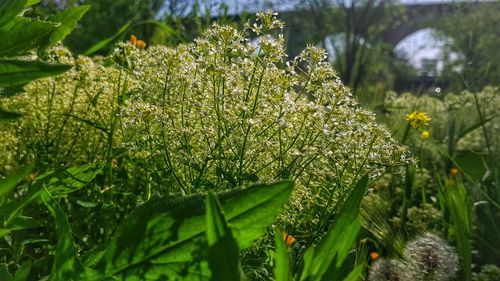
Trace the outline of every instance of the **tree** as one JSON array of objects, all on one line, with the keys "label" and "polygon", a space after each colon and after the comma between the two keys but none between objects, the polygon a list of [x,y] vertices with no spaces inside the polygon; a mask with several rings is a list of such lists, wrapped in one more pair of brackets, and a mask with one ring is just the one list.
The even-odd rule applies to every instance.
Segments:
[{"label": "tree", "polygon": [[360,89],[382,81],[386,82],[386,87],[391,87],[395,75],[393,69],[400,64],[393,52],[392,47],[382,41],[384,32],[393,24],[402,19],[402,7],[393,0],[363,0],[359,1],[343,0],[298,0],[299,13],[309,14],[308,21],[301,20],[298,22],[292,17],[286,19],[286,23],[310,30],[305,34],[307,42],[312,42],[326,48],[333,57],[333,61],[342,81],[356,92]]},{"label": "tree", "polygon": [[498,85],[500,74],[500,52],[498,52],[498,46],[500,46],[500,1],[493,1],[484,3],[467,3],[457,4],[454,14],[444,19],[441,23],[438,28],[442,35],[449,38],[447,46],[448,54],[458,54],[458,59],[450,59],[446,62],[444,74],[448,76],[453,82],[453,87],[460,89],[478,90],[487,85]]}]

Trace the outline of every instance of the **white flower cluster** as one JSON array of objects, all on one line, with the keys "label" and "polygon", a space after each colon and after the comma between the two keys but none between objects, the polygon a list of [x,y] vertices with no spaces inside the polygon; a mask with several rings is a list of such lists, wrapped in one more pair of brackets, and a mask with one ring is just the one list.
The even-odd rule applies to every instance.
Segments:
[{"label": "white flower cluster", "polygon": [[[26,152],[48,167],[75,165],[87,162],[109,162],[112,156],[114,165],[120,165],[137,181],[136,185],[156,184],[159,190],[168,185],[167,192],[194,192],[225,189],[257,182],[271,182],[281,180],[295,180],[296,186],[290,205],[291,210],[282,219],[298,230],[308,231],[326,208],[332,208],[338,195],[362,175],[368,173],[373,180],[390,170],[402,172],[401,167],[409,161],[407,149],[399,145],[386,129],[376,123],[374,114],[359,107],[347,88],[343,86],[330,64],[326,63],[325,50],[309,47],[293,60],[286,60],[283,37],[279,35],[272,40],[264,34],[257,47],[237,29],[216,24],[193,43],[171,48],[156,45],[142,50],[129,43],[120,44],[107,60],[116,62],[114,66],[106,67],[87,57],[72,58],[59,46],[50,53],[52,60],[75,64],[72,70],[58,77],[36,81],[26,86],[25,93],[8,100],[8,108],[20,111],[26,115],[9,130],[13,143],[18,142]],[[266,32],[283,26],[272,13],[258,14],[258,32]]]},{"label": "white flower cluster", "polygon": [[[270,182],[278,180],[295,180],[297,187],[292,197],[290,217],[284,219],[299,229],[305,229],[318,221],[319,210],[327,205],[329,199],[361,174],[368,173],[375,179],[394,167],[400,173],[400,167],[409,161],[407,151],[394,140],[388,131],[376,123],[373,113],[360,109],[347,88],[342,85],[331,65],[325,62],[325,51],[310,46],[295,59],[287,62],[282,37],[272,41],[262,39],[256,47],[240,32],[231,27],[215,25],[194,43],[172,48],[153,46],[146,50],[133,50],[127,57],[140,89],[132,96],[123,112],[125,147],[137,156],[143,155],[150,171],[167,171],[179,188],[188,193],[211,189],[230,188],[255,182]],[[279,26],[275,20],[266,19],[261,21],[265,31]],[[299,214],[311,215],[310,219],[297,221]],[[116,54],[124,53],[119,49]]]}]

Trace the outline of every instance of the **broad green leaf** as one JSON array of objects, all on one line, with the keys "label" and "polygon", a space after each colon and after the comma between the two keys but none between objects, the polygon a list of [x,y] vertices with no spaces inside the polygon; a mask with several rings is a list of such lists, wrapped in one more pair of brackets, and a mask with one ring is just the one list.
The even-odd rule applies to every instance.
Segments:
[{"label": "broad green leaf", "polygon": [[47,208],[54,219],[55,219],[57,236],[56,255],[53,264],[49,279],[49,281],[66,280],[81,280],[80,277],[84,270],[83,266],[77,256],[77,252],[71,229],[67,217],[63,212],[57,202],[45,188],[43,188],[40,193],[42,201]]},{"label": "broad green leaf", "polygon": [[358,216],[361,202],[367,186],[368,176],[366,175],[357,182],[336,216],[332,227],[321,241],[318,246],[309,248],[304,255],[304,268],[301,275],[300,280],[315,281],[338,280],[345,260],[353,246],[361,226]]},{"label": "broad green leaf", "polygon": [[32,164],[28,165],[27,165],[20,168],[11,175],[4,179],[0,181],[0,197],[6,194],[12,190],[16,187],[18,183],[28,176],[31,172],[35,166]]},{"label": "broad green leaf", "polygon": [[0,122],[5,121],[11,121],[19,118],[22,117],[22,114],[14,112],[6,111],[0,108]]},{"label": "broad green leaf", "polygon": [[0,30],[0,49],[0,57],[15,56],[36,48],[37,48],[47,42],[48,36],[59,24],[57,23],[41,21],[34,19],[19,17],[15,17],[10,23]]},{"label": "broad green leaf", "polygon": [[[206,280],[210,277],[206,263],[200,262],[206,254],[207,242],[205,238],[205,220],[203,207],[204,195],[194,195],[175,199],[158,198],[150,200],[136,209],[123,221],[104,256],[96,267],[104,274],[104,278],[117,278],[121,280],[141,280],[148,279],[157,280],[165,275],[175,279],[174,275],[186,281],[190,273],[197,277],[202,275],[202,280]],[[259,185],[244,189],[237,189],[219,195],[221,204],[240,250],[249,246],[251,242],[263,235],[267,226],[273,222],[276,216],[281,210],[293,187],[293,183],[280,183],[271,185]]]},{"label": "broad green leaf", "polygon": [[53,197],[58,198],[83,187],[90,183],[102,170],[102,166],[93,164],[70,168],[60,171],[51,171],[38,176],[33,182],[27,194],[19,201],[13,201],[0,205],[0,213],[4,215],[6,225],[11,220],[15,219],[26,205],[39,197],[41,188],[46,187]]},{"label": "broad green leaf", "polygon": [[286,246],[285,242],[282,237],[281,233],[277,231],[275,235],[276,249],[276,255],[274,272],[276,281],[291,281],[290,266],[290,259],[287,246]]},{"label": "broad green leaf", "polygon": [[90,55],[104,48],[113,43],[125,33],[130,27],[132,23],[133,22],[128,22],[122,26],[118,31],[118,32],[111,36],[107,38],[100,41],[85,51],[84,52],[85,55]]},{"label": "broad green leaf", "polygon": [[31,261],[28,260],[28,261],[22,264],[21,266],[16,272],[13,277],[10,281],[26,281],[28,278],[31,268]]},{"label": "broad green leaf", "polygon": [[50,171],[36,177],[32,185],[33,185],[34,189],[41,189],[42,186],[45,186],[53,197],[58,198],[66,195],[79,189],[84,187],[92,181],[97,175],[101,173],[103,168],[101,165],[92,164],[89,164],[78,167],[73,167],[59,171]]},{"label": "broad green leaf", "polygon": [[206,214],[206,233],[208,245],[208,261],[212,276],[211,280],[232,280],[236,281],[240,280],[239,259],[239,251],[238,246],[228,226],[219,202],[214,194],[210,193],[207,197],[205,206]]},{"label": "broad green leaf", "polygon": [[26,0],[4,0],[0,1],[0,29],[1,29],[15,18],[17,15],[21,13],[25,6],[27,2]]},{"label": "broad green leaf", "polygon": [[49,21],[54,22],[58,22],[61,24],[53,32],[50,37],[49,44],[50,46],[62,40],[74,30],[78,22],[85,14],[90,8],[90,5],[83,5],[68,9],[67,9],[53,16],[49,17]]},{"label": "broad green leaf", "polygon": [[26,83],[40,78],[52,76],[60,74],[70,69],[71,65],[53,64],[40,61],[30,61],[10,59],[6,60],[0,59],[0,87],[8,87]]}]

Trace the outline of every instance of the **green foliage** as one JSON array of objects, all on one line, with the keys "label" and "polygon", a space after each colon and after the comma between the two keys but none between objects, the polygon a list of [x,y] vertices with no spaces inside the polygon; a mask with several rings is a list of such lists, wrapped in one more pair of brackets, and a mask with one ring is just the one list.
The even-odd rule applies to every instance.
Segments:
[{"label": "green foliage", "polygon": [[444,18],[437,27],[440,32],[446,39],[448,52],[459,54],[457,59],[449,59],[445,64],[444,76],[451,80],[453,89],[477,91],[488,85],[494,86],[498,85],[498,77],[500,73],[500,57],[497,51],[497,47],[500,43],[498,32],[500,16],[500,2],[496,1],[490,1],[475,5],[477,3],[457,3],[454,11],[448,16]]},{"label": "green foliage", "polygon": [[61,64],[55,64],[38,61],[32,61],[8,59],[0,59],[0,87],[8,87],[26,83],[40,78],[52,76],[60,74],[70,69],[72,66]]},{"label": "green foliage", "polygon": [[206,221],[206,232],[208,248],[208,259],[209,267],[212,273],[212,280],[240,280],[241,274],[239,270],[239,251],[237,243],[224,217],[221,206],[216,197],[213,193],[209,193],[205,201]]},{"label": "green foliage", "polygon": [[48,209],[55,220],[57,235],[56,255],[49,278],[50,281],[61,280],[79,280],[79,275],[84,271],[83,266],[77,257],[77,252],[68,219],[61,209],[58,203],[51,195],[46,188],[41,190],[41,200]]},{"label": "green foliage", "polygon": [[62,11],[55,15],[49,17],[48,20],[52,22],[59,22],[60,24],[53,32],[50,37],[49,44],[50,46],[62,40],[68,35],[76,28],[77,24],[87,12],[90,9],[90,5],[83,5]]},{"label": "green foliage", "polygon": [[[180,198],[176,201],[170,202],[164,198],[153,199],[139,206],[122,224],[96,268],[106,276],[115,276],[123,279],[128,278],[142,278],[146,276],[155,276],[159,278],[165,274],[178,275],[193,274],[197,272],[203,276],[207,276],[207,263],[199,264],[201,258],[205,255],[202,250],[207,243],[204,235],[203,196],[195,195],[187,198]],[[289,182],[267,186],[262,185],[242,190],[237,190],[219,196],[228,222],[231,226],[232,232],[240,250],[249,246],[251,242],[265,233],[265,228],[274,221],[282,206],[289,196],[292,186]]]},{"label": "green foliage", "polygon": [[275,235],[276,253],[276,258],[274,271],[275,281],[289,281],[293,280],[290,268],[290,256],[287,246],[284,241],[280,232],[276,231]]},{"label": "green foliage", "polygon": [[0,181],[0,198],[11,191],[16,187],[18,183],[28,176],[30,174],[34,167],[34,165],[28,165],[21,168],[17,171],[6,178]]},{"label": "green foliage", "polygon": [[453,238],[456,242],[459,255],[461,258],[461,268],[463,272],[463,280],[467,281],[471,279],[472,256],[471,251],[472,248],[470,243],[471,237],[471,216],[472,216],[466,190],[463,184],[454,180],[446,180],[444,184],[440,184],[441,191],[444,195],[444,199],[447,205],[447,209],[449,210],[454,227],[453,228]]},{"label": "green foliage", "polygon": [[82,53],[86,55],[90,55],[95,53],[105,48],[109,48],[113,44],[119,41],[124,39],[125,34],[131,30],[139,26],[144,25],[153,25],[159,27],[162,31],[162,32],[168,36],[174,33],[174,30],[165,24],[158,21],[152,20],[146,20],[134,24],[130,21],[121,26],[115,34],[96,43]]},{"label": "green foliage", "polygon": [[[368,176],[366,175],[359,180],[344,203],[336,217],[332,227],[321,242],[316,246],[309,248],[304,255],[304,267],[299,280],[310,281],[341,280],[342,275],[346,269],[345,261],[355,242],[358,233],[361,227],[360,221],[358,217],[361,201],[365,192],[368,181]],[[358,266],[352,270],[359,275],[361,269]],[[351,278],[356,278],[356,276],[352,276],[347,279]]]}]

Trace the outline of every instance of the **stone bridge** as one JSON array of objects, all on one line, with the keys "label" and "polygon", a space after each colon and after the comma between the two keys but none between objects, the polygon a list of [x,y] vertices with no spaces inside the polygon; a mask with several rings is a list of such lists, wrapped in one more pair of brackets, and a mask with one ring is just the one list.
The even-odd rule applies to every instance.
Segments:
[{"label": "stone bridge", "polygon": [[[481,5],[488,5],[490,1],[479,1],[468,1],[458,2],[454,1],[446,2],[440,1],[418,4],[406,4],[402,5],[402,12],[400,16],[401,20],[382,33],[382,40],[394,47],[400,42],[408,36],[422,29],[432,27],[441,19],[453,15],[459,10],[463,13],[471,11]],[[312,30],[321,26],[327,19],[319,18],[312,12],[304,10],[297,10],[280,13],[280,17],[286,22],[285,35],[287,40],[288,52],[289,56],[294,56],[307,44],[317,44],[325,39],[323,38],[313,38],[310,34],[318,34],[317,30]]]}]

